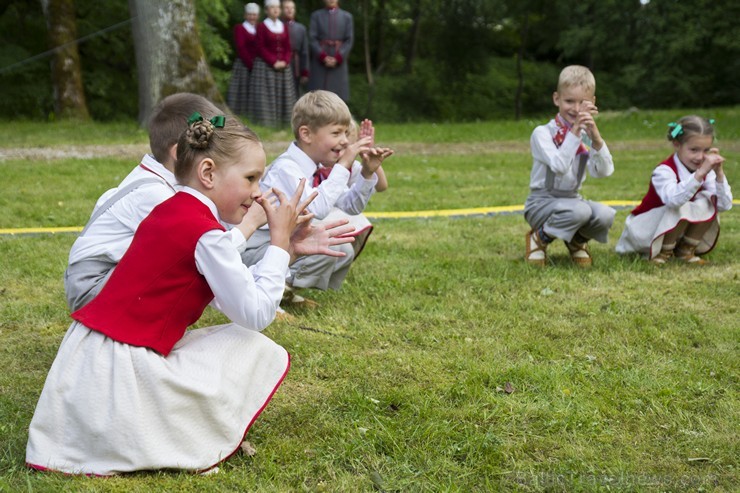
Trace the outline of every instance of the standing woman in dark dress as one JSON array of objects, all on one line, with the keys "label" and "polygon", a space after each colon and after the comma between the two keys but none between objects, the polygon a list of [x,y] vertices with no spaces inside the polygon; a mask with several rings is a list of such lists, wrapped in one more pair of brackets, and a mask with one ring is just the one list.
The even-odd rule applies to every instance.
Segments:
[{"label": "standing woman in dark dress", "polygon": [[326,8],[315,11],[311,15],[309,31],[309,40],[311,52],[311,60],[309,82],[309,90],[322,89],[336,93],[345,102],[349,101],[348,57],[353,44],[353,19],[351,14],[339,8],[339,0],[324,0]]},{"label": "standing woman in dark dress", "polygon": [[247,3],[245,7],[244,22],[233,27],[234,41],[237,54],[233,66],[231,78],[227,94],[227,104],[234,114],[241,115],[247,115],[247,106],[250,74],[257,51],[256,27],[259,17],[260,7],[255,3]]},{"label": "standing woman in dark dress", "polygon": [[290,124],[293,106],[296,100],[295,88],[292,74],[289,68],[291,57],[291,48],[289,32],[287,27],[279,18],[281,9],[279,0],[266,0],[264,4],[266,17],[257,27],[257,56],[250,79],[250,89],[248,105],[248,114],[253,123],[268,126],[284,126]]}]

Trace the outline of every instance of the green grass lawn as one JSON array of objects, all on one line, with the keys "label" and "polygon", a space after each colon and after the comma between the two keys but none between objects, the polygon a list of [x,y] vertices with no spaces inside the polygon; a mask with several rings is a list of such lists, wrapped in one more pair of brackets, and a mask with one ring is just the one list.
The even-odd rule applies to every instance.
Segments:
[{"label": "green grass lawn", "polygon": [[[520,214],[489,217],[381,220],[341,291],[312,293],[321,309],[297,313],[297,322],[272,324],[265,332],[292,353],[292,369],[278,393],[247,435],[258,451],[253,458],[238,454],[211,477],[168,472],[142,473],[107,480],[32,473],[23,466],[27,429],[46,374],[69,323],[61,279],[74,235],[0,236],[0,451],[0,491],[688,491],[737,491],[739,447],[738,273],[736,255],[740,234],[740,217],[735,209],[722,215],[722,234],[708,266],[694,269],[674,263],[659,269],[635,257],[619,257],[613,250],[628,211],[619,211],[608,245],[594,245],[595,268],[585,272],[571,266],[563,243],[552,245],[553,265],[540,271],[522,261],[526,224]],[[531,161],[525,147],[523,151],[395,155],[386,166],[391,188],[371,200],[371,211],[404,211],[522,204],[526,196]],[[0,228],[83,225],[99,193],[118,183],[135,163],[127,159],[1,160]],[[651,169],[671,152],[661,126],[684,113],[675,111],[602,116],[605,139],[615,150],[616,173],[606,180],[587,179],[583,195],[596,200],[639,200],[646,189]],[[526,122],[486,122],[451,126],[436,125],[379,126],[379,133],[390,142],[486,144],[527,139],[531,129]],[[723,109],[710,112],[718,120],[730,183],[738,183],[739,110]],[[96,137],[79,137],[84,144],[115,144],[146,141],[132,125],[117,124]],[[69,142],[54,135],[56,126],[29,123],[45,146]],[[34,142],[15,137],[9,124],[0,124],[15,146],[32,146]],[[225,322],[223,315],[209,309],[199,326]]]}]

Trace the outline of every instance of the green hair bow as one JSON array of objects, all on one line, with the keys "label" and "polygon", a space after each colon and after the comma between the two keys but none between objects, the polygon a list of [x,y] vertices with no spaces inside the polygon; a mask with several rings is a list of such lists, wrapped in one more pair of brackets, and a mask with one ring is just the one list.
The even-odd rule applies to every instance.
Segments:
[{"label": "green hair bow", "polygon": [[683,133],[683,129],[681,124],[674,122],[668,123],[668,127],[672,129],[670,133],[671,137],[674,139],[676,138]]},{"label": "green hair bow", "polygon": [[[219,115],[208,120],[213,126],[219,128],[223,128],[225,124],[225,116]],[[203,117],[200,113],[196,111],[189,117],[187,122],[189,126],[198,121],[203,121]]]}]

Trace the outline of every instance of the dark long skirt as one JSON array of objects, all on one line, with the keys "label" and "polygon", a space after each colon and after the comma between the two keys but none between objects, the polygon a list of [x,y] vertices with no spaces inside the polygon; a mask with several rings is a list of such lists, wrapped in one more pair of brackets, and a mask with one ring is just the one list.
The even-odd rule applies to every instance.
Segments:
[{"label": "dark long skirt", "polygon": [[248,98],[250,71],[238,57],[234,62],[230,81],[227,94],[227,104],[234,114],[239,115],[247,115],[248,107]]},{"label": "dark long skirt", "polygon": [[247,114],[251,122],[262,125],[274,127],[290,125],[293,107],[296,101],[295,85],[290,67],[279,71],[269,67],[262,59],[256,58],[254,64],[253,69],[250,75],[250,79],[248,103],[248,110]]}]

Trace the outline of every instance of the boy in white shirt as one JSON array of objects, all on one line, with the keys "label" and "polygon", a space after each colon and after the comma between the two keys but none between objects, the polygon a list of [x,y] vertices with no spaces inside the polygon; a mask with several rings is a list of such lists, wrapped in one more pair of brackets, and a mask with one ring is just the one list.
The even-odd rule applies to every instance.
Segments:
[{"label": "boy in white shirt", "polygon": [[[350,145],[347,133],[352,118],[347,106],[335,93],[319,90],[307,93],[299,99],[293,109],[292,124],[295,140],[286,151],[269,166],[262,180],[262,189],[277,188],[289,196],[295,192],[301,179],[307,179],[307,184],[303,192],[303,200],[316,190],[319,196],[306,208],[318,220],[324,219],[335,207],[351,215],[359,214],[364,210],[375,189],[378,179],[376,172],[385,158],[393,153],[391,149],[369,146],[372,139],[369,135]],[[354,258],[354,252],[350,243],[334,247],[346,254],[342,258],[318,255],[303,257],[292,265],[287,282],[289,288],[339,289]],[[269,231],[260,228],[247,242],[247,248],[241,258],[248,264],[258,262],[269,244]],[[358,153],[362,155],[362,165],[353,166],[354,160]],[[300,296],[292,301],[303,301]]]},{"label": "boy in white shirt", "polygon": [[553,95],[553,100],[559,111],[555,118],[545,125],[538,126],[534,131],[531,138],[533,165],[530,178],[530,194],[525,202],[524,217],[532,228],[526,235],[526,262],[543,267],[547,260],[546,247],[556,239],[562,239],[566,244],[573,262],[580,267],[591,267],[592,261],[587,242],[592,239],[605,243],[615,215],[614,209],[599,203],[583,199],[579,193],[587,168],[590,175],[597,178],[610,176],[614,170],[612,157],[593,118],[598,113],[595,103],[595,78],[587,67],[573,65],[563,69],[559,78],[557,90]]},{"label": "boy in white shirt", "polygon": [[[154,109],[148,123],[151,154],[146,154],[141,161],[117,187],[107,191],[99,198],[89,221],[71,248],[68,265],[64,278],[65,291],[69,308],[74,311],[82,307],[97,295],[128,248],[141,221],[148,216],[153,208],[175,194],[177,185],[174,173],[177,143],[180,136],[188,126],[188,118],[196,111],[208,119],[223,112],[204,97],[189,93],[178,93],[164,98]],[[261,207],[255,207],[244,221],[230,231],[233,244],[241,251],[246,247],[246,240],[258,226],[264,223],[264,212],[260,218]]]}]

